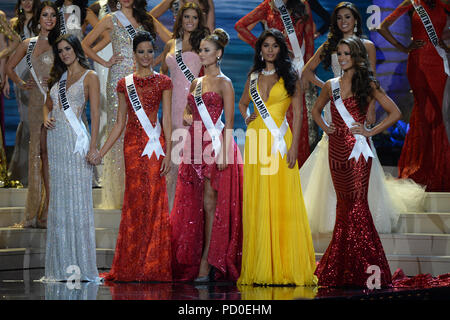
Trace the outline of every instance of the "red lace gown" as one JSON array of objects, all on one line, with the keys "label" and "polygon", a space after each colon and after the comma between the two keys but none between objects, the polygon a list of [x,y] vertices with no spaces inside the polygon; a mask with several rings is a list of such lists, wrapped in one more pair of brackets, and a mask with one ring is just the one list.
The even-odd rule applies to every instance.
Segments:
[{"label": "red lace gown", "polygon": [[[268,28],[274,28],[280,30],[285,36],[286,42],[292,51],[292,48],[279,12],[275,5],[269,0],[265,0],[252,11],[238,21],[235,25],[235,29],[243,38],[248,43],[254,48],[257,40],[257,38],[249,31],[248,26],[259,21],[266,21]],[[306,11],[309,17],[306,22],[299,20],[294,23],[294,25],[298,39],[299,44],[301,47],[304,39],[305,43],[304,64],[314,55],[314,45],[313,22],[311,9],[305,1]],[[305,96],[303,94],[303,105],[302,112],[303,116],[302,120],[298,154],[298,166],[301,167],[310,154],[308,131],[308,120]],[[289,124],[292,130],[292,121],[293,115],[292,108],[290,106],[286,115]],[[291,17],[292,21],[295,21],[292,16]]]},{"label": "red lace gown", "polygon": [[[398,164],[400,178],[410,178],[418,183],[426,185],[426,191],[450,191],[450,147],[442,116],[442,101],[447,77],[445,73],[442,59],[438,54],[428,36],[420,18],[411,4],[399,7],[385,19],[392,21],[412,9],[412,35],[414,40],[423,40],[427,43],[421,48],[411,51],[408,56],[407,71],[409,81],[414,97],[414,104],[409,122],[410,127],[406,137]],[[441,1],[437,0],[435,8],[431,9],[424,1],[418,1],[426,10],[431,19],[438,36],[441,39],[446,23],[447,16],[445,10],[450,11],[450,5],[444,5]]]},{"label": "red lace gown", "polygon": [[[365,287],[367,279],[371,274],[366,273],[367,268],[372,265],[379,266],[381,273],[381,286],[387,286],[391,284],[391,272],[379,236],[374,225],[367,198],[372,158],[367,161],[361,156],[357,162],[354,158],[348,160],[354,145],[355,139],[338,112],[332,100],[331,105],[332,121],[337,128],[334,134],[329,135],[329,164],[332,178],[337,197],[336,218],[332,239],[315,272],[318,277],[320,286],[338,287],[345,286]],[[348,111],[357,122],[364,123],[366,115],[360,112],[358,103],[354,96],[343,100]]]},{"label": "red lace gown", "polygon": [[[205,179],[209,179],[213,188],[217,193],[217,198],[208,256],[208,261],[216,270],[216,279],[237,280],[240,274],[242,254],[242,227],[243,161],[238,147],[233,140],[228,154],[233,161],[224,171],[219,171],[216,164],[211,159],[202,155],[211,154],[211,141],[207,133],[207,138],[202,139],[207,131],[201,119],[194,101],[194,98],[191,93],[188,97],[188,103],[193,113],[193,123],[189,128],[189,134],[183,148],[183,160],[179,168],[174,204],[170,217],[173,259],[172,264],[174,280],[187,281],[195,279],[198,274],[204,243],[204,225],[203,192]],[[205,92],[202,96],[205,105],[211,116],[212,120],[215,124],[223,109],[223,99],[217,92]]]},{"label": "red lace gown", "polygon": [[[160,168],[164,157],[160,156],[158,160],[153,152],[150,158],[141,155],[148,141],[148,138],[137,117],[129,101],[124,77],[117,84],[117,91],[125,94],[128,110],[128,119],[124,139],[125,179],[125,189],[121,220],[112,267],[109,273],[100,275],[107,281],[172,281],[169,212],[165,177],[160,175]],[[156,125],[157,115],[163,91],[172,89],[172,84],[169,77],[159,74],[155,74],[145,78],[133,76],[134,82],[142,105],[152,125]],[[164,150],[165,148],[164,132],[161,129],[160,142]]]}]

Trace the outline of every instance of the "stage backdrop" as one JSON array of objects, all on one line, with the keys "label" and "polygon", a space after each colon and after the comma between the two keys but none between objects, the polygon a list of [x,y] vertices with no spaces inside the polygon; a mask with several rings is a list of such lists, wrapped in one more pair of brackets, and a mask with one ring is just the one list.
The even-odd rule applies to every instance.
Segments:
[{"label": "stage backdrop", "polygon": [[[400,106],[404,114],[408,115],[412,105],[408,82],[406,78],[406,55],[397,52],[375,32],[370,32],[368,28],[373,28],[399,4],[401,0],[361,0],[356,2],[365,22],[364,28],[366,34],[375,44],[377,48],[377,72],[383,87]],[[237,107],[246,80],[247,74],[252,63],[253,49],[238,38],[234,26],[235,22],[259,4],[262,0],[215,0],[216,26],[224,29],[229,33],[231,40],[225,51],[222,67],[223,71],[233,82],[236,98],[235,128],[245,128],[244,124]],[[6,134],[6,141],[8,147],[14,145],[15,133],[19,118],[13,94],[11,100],[5,100]],[[393,26],[395,32],[402,35],[406,42],[410,35],[409,26],[409,17],[406,15]],[[16,0],[1,0],[0,9],[6,12],[8,17],[12,17]],[[321,5],[330,13],[339,1],[331,0],[320,0]],[[399,141],[388,138],[379,139],[378,144],[383,144],[402,143],[403,139],[400,133]],[[172,13],[166,13],[159,19],[167,26],[172,25]],[[322,79],[327,79],[331,77],[331,73],[326,71],[320,66],[317,72]],[[326,34],[314,40],[316,50],[326,39]],[[160,1],[156,0],[148,0],[148,9],[153,7]],[[314,14],[314,19],[318,28],[322,25],[323,21]],[[258,26],[254,30],[255,35],[263,30]],[[163,49],[163,43],[158,40],[159,52]],[[382,117],[381,111],[378,117]]]}]

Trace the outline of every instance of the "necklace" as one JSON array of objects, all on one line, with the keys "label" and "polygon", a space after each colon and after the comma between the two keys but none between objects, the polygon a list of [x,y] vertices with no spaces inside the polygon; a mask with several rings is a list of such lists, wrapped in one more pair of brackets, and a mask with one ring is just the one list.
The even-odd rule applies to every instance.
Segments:
[{"label": "necklace", "polygon": [[275,74],[276,70],[277,69],[273,69],[268,71],[263,69],[261,72],[262,75],[269,76]]},{"label": "necklace", "polygon": [[48,40],[48,36],[39,35],[38,38],[40,40]]}]

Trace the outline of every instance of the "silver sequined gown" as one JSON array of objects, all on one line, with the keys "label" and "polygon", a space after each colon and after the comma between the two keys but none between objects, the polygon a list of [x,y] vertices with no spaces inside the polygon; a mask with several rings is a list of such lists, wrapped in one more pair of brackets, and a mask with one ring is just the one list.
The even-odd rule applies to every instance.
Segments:
[{"label": "silver sequined gown", "polygon": [[[118,81],[129,74],[133,73],[134,65],[133,57],[132,42],[125,28],[121,26],[117,18],[112,14],[113,29],[110,34],[114,54],[119,53],[124,58],[121,62],[114,65],[109,69],[107,84],[107,97],[106,110],[107,114],[106,135],[108,136],[116,122],[118,106],[118,99],[116,89]],[[124,134],[122,133],[120,137],[105,156],[102,177],[102,199],[101,208],[108,209],[117,209],[122,207],[125,181],[124,176],[125,175],[123,148]],[[136,30],[141,31],[145,30],[141,26]]]},{"label": "silver sequined gown", "polygon": [[[77,136],[69,123],[59,102],[58,83],[51,88],[50,94],[53,104],[51,115],[55,120],[55,129],[48,130],[47,137],[50,184],[50,198],[48,216],[45,267],[45,281],[66,280],[72,273],[66,273],[68,266],[74,265],[80,268],[81,280],[100,281],[96,265],[96,249],[92,191],[92,181],[93,167],[78,153],[73,153]],[[79,119],[86,106],[83,81],[88,72],[87,70],[82,77],[67,89],[68,102]]]}]

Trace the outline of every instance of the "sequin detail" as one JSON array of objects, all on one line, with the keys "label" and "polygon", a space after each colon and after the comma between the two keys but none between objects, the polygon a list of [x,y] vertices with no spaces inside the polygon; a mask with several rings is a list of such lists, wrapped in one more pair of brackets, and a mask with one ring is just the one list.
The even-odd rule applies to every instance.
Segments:
[{"label": "sequin detail", "polygon": [[[374,265],[380,268],[382,286],[387,286],[391,284],[391,272],[380,239],[374,225],[367,198],[372,158],[367,162],[361,157],[358,161],[348,159],[355,142],[355,138],[342,119],[332,100],[331,105],[332,122],[336,125],[336,132],[329,136],[329,162],[331,174],[337,198],[336,219],[332,239],[315,272],[318,277],[320,286],[355,286],[364,287],[368,278],[371,274],[366,273],[369,266]],[[363,123],[366,115],[361,113],[356,99],[352,97],[343,100],[346,107],[356,121]]]}]

